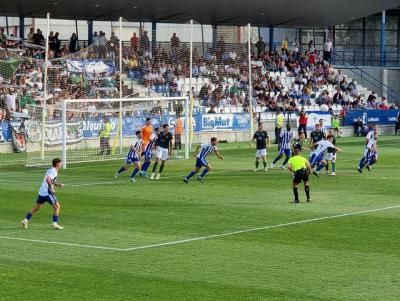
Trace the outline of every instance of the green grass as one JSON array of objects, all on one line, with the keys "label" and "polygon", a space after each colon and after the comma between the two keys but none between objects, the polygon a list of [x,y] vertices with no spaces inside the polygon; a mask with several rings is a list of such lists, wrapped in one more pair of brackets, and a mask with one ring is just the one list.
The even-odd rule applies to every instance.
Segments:
[{"label": "green grass", "polygon": [[[60,223],[66,228],[59,232],[50,230],[51,209],[47,206],[33,219],[27,232],[19,228],[18,223],[33,204],[44,170],[10,167],[0,170],[0,248],[0,300],[302,300],[306,301],[319,300],[398,300],[400,295],[400,271],[399,208],[322,220],[166,246],[127,251],[87,248],[93,246],[126,249],[235,231],[400,205],[399,168],[400,142],[397,137],[382,137],[380,141],[380,161],[370,173],[357,174],[356,167],[363,150],[363,140],[356,138],[338,139],[338,145],[346,151],[338,155],[337,177],[311,177],[312,204],[292,205],[291,175],[286,171],[276,169],[266,172],[253,173],[254,150],[243,144],[220,144],[225,161],[210,160],[215,169],[208,175],[204,184],[193,181],[188,185],[182,184],[182,176],[192,168],[193,160],[167,162],[164,178],[158,182],[138,179],[136,184],[129,183],[127,174],[116,180],[112,177],[121,162],[103,162],[72,166],[61,173],[59,179],[67,185],[58,195],[63,207]],[[78,245],[47,244],[31,240],[67,243]],[[24,241],[4,239],[4,237],[28,239]],[[300,189],[301,200],[305,200],[304,191]],[[269,159],[276,155],[275,148]]]}]

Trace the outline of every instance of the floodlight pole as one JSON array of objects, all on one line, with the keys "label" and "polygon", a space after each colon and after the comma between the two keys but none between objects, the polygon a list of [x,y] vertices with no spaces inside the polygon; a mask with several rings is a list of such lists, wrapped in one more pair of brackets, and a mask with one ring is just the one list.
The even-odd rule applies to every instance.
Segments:
[{"label": "floodlight pole", "polygon": [[47,98],[48,92],[47,94],[48,74],[48,63],[49,43],[48,39],[50,30],[50,13],[47,13],[46,35],[45,42],[45,51],[44,72],[44,80],[43,84],[44,94],[44,100],[42,108],[42,126],[41,153],[41,159],[43,162],[45,155],[45,137],[46,132],[45,130],[46,126],[47,108]]},{"label": "floodlight pole", "polygon": [[250,128],[251,132],[250,134],[251,136],[254,131],[253,112],[252,93],[252,74],[251,55],[251,25],[249,22],[248,27],[248,64],[249,70],[248,79],[249,89],[248,87],[249,100],[249,104],[250,122]]},{"label": "floodlight pole", "polygon": [[119,121],[119,125],[118,129],[119,133],[119,138],[120,154],[122,154],[123,150],[123,125],[122,127],[123,119],[123,101],[122,103],[123,95],[123,83],[122,79],[123,67],[123,56],[122,58],[123,53],[122,49],[123,45],[122,40],[122,17],[120,17],[119,20],[119,94],[120,100]]}]

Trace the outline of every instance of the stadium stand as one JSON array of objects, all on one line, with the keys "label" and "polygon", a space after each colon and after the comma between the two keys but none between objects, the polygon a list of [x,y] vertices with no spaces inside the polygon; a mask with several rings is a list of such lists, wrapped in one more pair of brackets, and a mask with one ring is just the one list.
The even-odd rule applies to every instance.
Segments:
[{"label": "stadium stand", "polygon": [[[166,96],[186,96],[190,89],[198,108],[206,112],[211,107],[215,107],[220,112],[247,111],[249,106],[248,87],[248,68],[246,58],[237,54],[237,49],[227,43],[221,56],[211,48],[195,59],[192,72],[193,77],[192,90],[189,86],[188,52],[185,46],[180,46],[179,37],[175,37],[174,45],[167,47],[158,46],[153,54],[150,50],[150,45],[145,33],[133,43],[124,44],[123,55],[124,71],[122,77],[124,81],[124,95],[147,94]],[[311,47],[301,53],[295,44],[291,49],[283,49],[275,52],[257,51],[252,52],[253,105],[255,112],[273,112],[280,110],[295,112],[303,107],[307,112],[316,110],[339,112],[343,110],[372,109],[390,109],[396,107],[384,98],[378,96],[344,75],[323,59],[322,54]],[[43,87],[42,76],[44,48],[45,42],[42,32],[39,28],[30,40],[22,42],[12,37],[4,39],[0,53],[0,57],[3,63],[0,80],[0,106],[2,110],[1,119],[10,118],[13,112],[27,114],[43,102]],[[90,58],[110,60],[117,65],[119,37],[112,35],[108,40],[102,31],[92,44],[88,47],[75,52],[73,37],[70,42],[62,45],[56,34],[50,33],[49,42],[51,68],[49,72],[55,72],[50,78],[48,100],[53,105],[65,98],[117,98],[119,86],[119,75],[115,73],[109,76],[87,79],[72,73],[66,67],[65,60],[76,58]]]}]

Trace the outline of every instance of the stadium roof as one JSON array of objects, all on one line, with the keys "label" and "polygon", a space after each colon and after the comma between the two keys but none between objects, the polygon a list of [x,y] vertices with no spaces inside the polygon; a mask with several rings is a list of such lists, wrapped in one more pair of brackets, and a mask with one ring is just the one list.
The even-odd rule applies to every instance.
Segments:
[{"label": "stadium roof", "polygon": [[121,17],[130,21],[151,21],[185,23],[192,19],[203,24],[230,24],[234,25],[250,23],[256,25],[267,25],[287,27],[326,27],[345,23],[349,21],[390,9],[394,9],[400,7],[400,0],[273,0],[186,0],[182,1],[148,0],[0,0],[0,15],[7,16],[19,16],[43,18],[47,12],[51,13],[52,18],[65,19],[98,20],[115,20]]}]

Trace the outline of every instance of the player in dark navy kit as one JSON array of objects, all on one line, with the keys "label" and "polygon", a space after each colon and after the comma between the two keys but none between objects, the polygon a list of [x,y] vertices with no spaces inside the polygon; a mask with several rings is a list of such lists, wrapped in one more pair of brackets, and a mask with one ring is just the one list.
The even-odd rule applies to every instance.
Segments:
[{"label": "player in dark navy kit", "polygon": [[[170,133],[168,124],[164,124],[162,128],[163,128],[163,131],[159,134],[157,139],[156,142],[156,160],[153,166],[152,173],[150,179],[153,180],[159,180],[162,172],[163,172],[165,164],[169,157],[172,151],[173,141],[173,135]],[[159,167],[159,172],[156,174],[157,167],[160,162],[161,162],[160,169]]]},{"label": "player in dark navy kit", "polygon": [[61,230],[64,228],[58,224],[59,214],[61,207],[55,195],[55,187],[64,187],[65,184],[57,183],[58,172],[62,167],[62,159],[55,158],[52,162],[52,167],[46,173],[40,188],[38,197],[35,206],[29,211],[24,219],[21,223],[23,228],[26,229],[28,228],[28,224],[34,214],[38,212],[42,207],[45,203],[49,203],[53,207],[53,211],[52,228],[55,230]]},{"label": "player in dark navy kit", "polygon": [[302,130],[300,133],[299,131],[299,137],[294,139],[294,141],[292,145],[292,154],[294,154],[294,150],[295,148],[299,148],[303,150],[303,149],[306,150],[308,149],[304,148],[304,142],[306,138],[305,134]]},{"label": "player in dark navy kit", "polygon": [[256,144],[256,156],[255,167],[256,167],[254,171],[258,170],[260,158],[261,159],[263,160],[264,171],[267,171],[267,160],[266,162],[267,154],[267,141],[268,143],[268,148],[272,147],[271,146],[269,137],[267,132],[263,130],[263,125],[264,124],[260,123],[258,125],[258,129],[255,133],[252,140],[251,144],[252,146],[255,140]]},{"label": "player in dark navy kit", "polygon": [[315,149],[315,144],[322,140],[326,137],[321,128],[321,126],[319,123],[315,125],[315,130],[311,132],[310,137],[310,149],[311,151]]},{"label": "player in dark navy kit", "polygon": [[[330,147],[329,146],[325,155],[324,159],[327,163],[325,169],[326,167],[326,173],[329,174],[329,163],[331,163],[332,169],[331,177],[332,176],[336,176],[336,157],[337,157],[336,153],[337,153],[335,148]],[[328,137],[331,137],[332,141],[331,140],[332,144],[336,146],[336,139],[334,135],[334,129],[330,128],[328,132]]]},{"label": "player in dark navy kit", "polygon": [[203,183],[204,178],[209,171],[211,170],[211,166],[206,160],[207,156],[208,156],[213,153],[221,160],[224,160],[223,156],[219,153],[217,148],[218,140],[215,136],[211,140],[210,144],[205,144],[199,145],[196,149],[195,154],[196,158],[196,162],[194,170],[189,173],[183,180],[186,184],[188,184],[190,179],[200,171],[202,167],[206,167],[205,168],[200,176],[198,176],[198,181],[202,183]]}]

